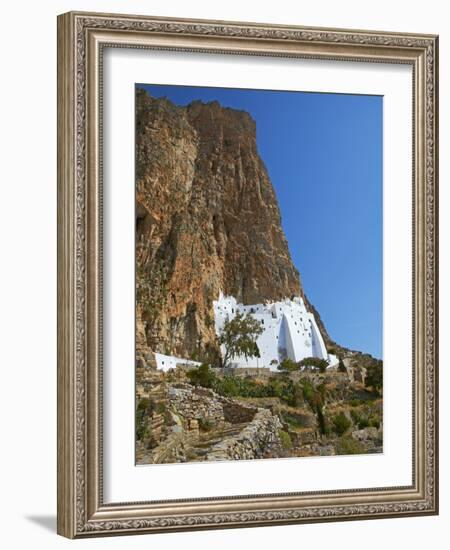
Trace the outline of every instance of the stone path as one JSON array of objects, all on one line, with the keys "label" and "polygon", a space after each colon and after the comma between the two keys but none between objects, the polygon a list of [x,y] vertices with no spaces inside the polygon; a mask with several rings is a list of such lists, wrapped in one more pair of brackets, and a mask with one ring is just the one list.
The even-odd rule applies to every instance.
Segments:
[{"label": "stone path", "polygon": [[[228,427],[226,427],[220,430],[215,430],[210,433],[203,433],[199,435],[198,439],[194,440],[191,440],[187,446],[187,451],[190,455],[202,460],[206,457],[209,452],[213,450],[214,446],[222,442],[228,438],[237,436],[249,423],[243,423],[239,424],[234,424]],[[190,459],[195,461],[195,458]]]}]

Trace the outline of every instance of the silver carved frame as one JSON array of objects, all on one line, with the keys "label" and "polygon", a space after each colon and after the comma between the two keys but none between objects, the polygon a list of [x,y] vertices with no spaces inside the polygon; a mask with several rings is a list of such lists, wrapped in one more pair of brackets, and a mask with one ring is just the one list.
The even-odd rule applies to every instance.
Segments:
[{"label": "silver carved frame", "polygon": [[[58,16],[58,516],[57,529],[59,534],[72,538],[94,536],[348,520],[438,514],[438,245],[437,132],[438,94],[438,36],[246,23],[71,12]],[[413,71],[413,273],[413,484],[407,487],[240,496],[170,501],[152,501],[150,493],[148,502],[104,504],[102,497],[102,171],[101,131],[102,52],[104,47],[125,47],[213,53],[297,57],[411,64]]]}]

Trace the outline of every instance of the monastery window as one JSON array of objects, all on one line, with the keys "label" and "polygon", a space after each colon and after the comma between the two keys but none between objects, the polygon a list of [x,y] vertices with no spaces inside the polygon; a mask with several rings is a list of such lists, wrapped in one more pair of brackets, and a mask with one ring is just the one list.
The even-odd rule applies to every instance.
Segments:
[{"label": "monastery window", "polygon": [[252,307],[250,310],[251,313],[255,313],[255,309]]},{"label": "monastery window", "polygon": [[261,324],[265,325],[264,324],[264,319],[261,319]]}]

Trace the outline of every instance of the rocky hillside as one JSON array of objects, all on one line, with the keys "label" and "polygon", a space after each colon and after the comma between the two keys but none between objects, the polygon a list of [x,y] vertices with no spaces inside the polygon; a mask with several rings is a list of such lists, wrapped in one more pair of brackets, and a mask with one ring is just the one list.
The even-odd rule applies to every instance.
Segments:
[{"label": "rocky hillside", "polygon": [[234,296],[242,303],[256,303],[268,299],[274,300],[303,294],[299,275],[291,260],[287,242],[281,226],[280,212],[274,190],[266,169],[257,151],[255,122],[248,113],[222,107],[218,102],[204,103],[197,101],[181,108],[165,99],[155,99],[143,90],[136,90],[136,227],[138,348],[186,357],[205,359],[216,349],[212,303],[221,291]]},{"label": "rocky hillside", "polygon": [[199,369],[179,367],[167,373],[145,368],[140,369],[136,391],[136,459],[139,464],[297,457],[381,453],[383,444],[382,397],[379,392],[367,386],[358,375],[358,370],[317,372],[263,373],[249,377],[236,372],[230,375],[221,370],[203,366]]}]

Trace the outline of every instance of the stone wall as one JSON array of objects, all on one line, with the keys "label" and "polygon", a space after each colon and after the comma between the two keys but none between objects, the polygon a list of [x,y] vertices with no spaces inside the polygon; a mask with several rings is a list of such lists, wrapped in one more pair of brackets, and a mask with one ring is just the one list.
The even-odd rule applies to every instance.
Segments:
[{"label": "stone wall", "polygon": [[215,427],[232,425],[242,429],[235,435],[226,438],[213,446],[206,456],[207,460],[253,459],[262,458],[273,449],[280,447],[279,431],[282,427],[280,420],[267,409],[262,409],[220,396],[210,389],[199,387],[193,387],[188,384],[178,384],[167,388],[167,399],[170,410],[184,419],[187,429],[191,430],[191,424],[200,420],[211,422]]},{"label": "stone wall", "polygon": [[201,420],[215,423],[220,423],[225,421],[224,413],[222,403],[218,400],[218,396],[211,390],[199,387],[193,387],[187,384],[180,384],[176,386],[168,386],[167,395],[169,407],[186,420]]},{"label": "stone wall", "polygon": [[242,404],[232,400],[223,399],[222,402],[223,411],[225,420],[233,424],[251,422],[255,416],[258,410],[256,407],[242,405]]},{"label": "stone wall", "polygon": [[224,376],[231,375],[237,377],[245,377],[249,376],[257,378],[267,378],[272,376],[273,374],[270,368],[262,367],[257,368],[251,367],[241,367],[237,368],[233,367],[227,367],[222,370]]},{"label": "stone wall", "polygon": [[201,387],[194,387],[188,384],[176,384],[168,387],[167,392],[168,403],[170,408],[177,414],[181,415],[186,420],[194,419],[208,421],[217,424],[224,422],[228,422],[232,424],[248,423],[252,421],[258,410],[256,406],[248,406],[232,399],[226,398],[217,394],[212,390]]},{"label": "stone wall", "polygon": [[244,459],[254,459],[263,458],[272,449],[280,446],[279,431],[282,427],[280,420],[268,410],[264,409],[259,409],[252,422],[241,431],[237,436],[229,438],[215,445],[206,457],[208,461]]}]

